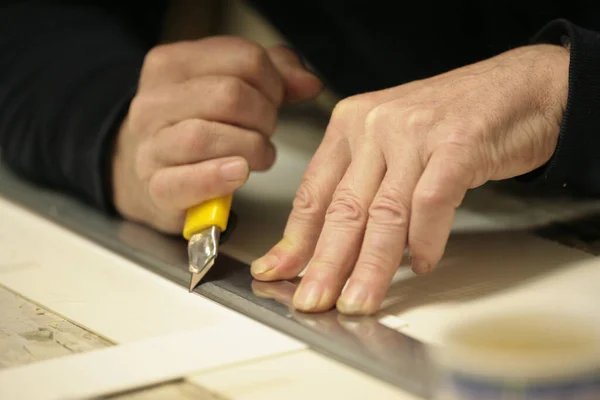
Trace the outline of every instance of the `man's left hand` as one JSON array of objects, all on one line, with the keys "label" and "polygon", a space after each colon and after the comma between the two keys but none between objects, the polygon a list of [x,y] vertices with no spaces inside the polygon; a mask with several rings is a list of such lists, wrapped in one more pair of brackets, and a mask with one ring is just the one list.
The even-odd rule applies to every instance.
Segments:
[{"label": "man's left hand", "polygon": [[354,96],[340,102],[334,111],[324,138],[308,168],[298,192],[282,240],[264,256],[252,264],[252,274],[259,280],[289,279],[296,276],[310,263],[292,302],[298,310],[310,312],[327,310],[336,304],[340,312],[350,314],[371,314],[378,310],[407,247],[411,256],[413,270],[420,275],[432,271],[443,256],[456,208],[460,205],[467,190],[480,186],[487,181],[507,179],[529,172],[543,165],[551,158],[557,143],[568,91],[569,54],[567,49],[550,45],[534,45],[515,49],[486,60],[427,79],[376,92]]}]

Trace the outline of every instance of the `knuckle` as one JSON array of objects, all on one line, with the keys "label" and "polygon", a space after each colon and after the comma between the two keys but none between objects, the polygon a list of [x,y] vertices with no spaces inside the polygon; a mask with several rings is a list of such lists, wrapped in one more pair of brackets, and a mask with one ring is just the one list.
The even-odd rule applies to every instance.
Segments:
[{"label": "knuckle", "polygon": [[369,209],[369,220],[373,223],[379,226],[391,228],[396,231],[401,230],[405,230],[408,228],[409,218],[409,206],[402,201],[403,196],[398,190],[390,187],[384,187],[379,194],[373,201]]},{"label": "knuckle", "polygon": [[179,130],[180,128],[182,133],[179,137],[179,141],[178,145],[186,151],[192,154],[197,154],[205,150],[210,144],[210,131],[206,129],[202,121],[196,120],[187,120],[180,123]]},{"label": "knuckle", "polygon": [[349,116],[354,115],[360,106],[360,100],[359,96],[352,96],[343,99],[336,104],[332,112],[332,119],[336,120],[339,119],[344,119]]},{"label": "knuckle", "polygon": [[345,189],[336,192],[327,210],[327,219],[332,222],[347,223],[354,223],[352,224],[363,223],[366,219],[366,213],[358,198],[351,190]]},{"label": "knuckle", "polygon": [[304,219],[311,219],[318,215],[322,211],[322,206],[319,201],[319,191],[316,184],[314,182],[310,177],[304,177],[302,182],[297,191],[293,203],[293,212],[295,216]]},{"label": "knuckle", "polygon": [[246,72],[251,76],[259,77],[263,75],[267,69],[269,65],[270,61],[269,57],[265,49],[259,45],[252,42],[247,42],[246,47],[245,68]]},{"label": "knuckle", "polygon": [[219,87],[219,97],[221,104],[228,112],[237,113],[243,106],[243,101],[244,93],[246,93],[246,85],[242,80],[234,77],[228,77],[221,80]]},{"label": "knuckle", "polygon": [[143,74],[149,73],[150,74],[163,72],[172,62],[171,52],[168,45],[159,45],[154,47],[146,53],[143,64]]},{"label": "knuckle", "polygon": [[[390,123],[394,118],[394,111],[392,106],[388,103],[383,103],[376,106],[369,111],[366,116],[364,124],[365,130],[366,135],[376,135],[386,131],[390,127]],[[398,110],[396,108],[395,113],[397,114]]]},{"label": "knuckle", "polygon": [[435,107],[423,106],[416,107],[411,107],[403,112],[401,115],[401,129],[406,132],[411,133],[422,133],[432,126],[435,120]]},{"label": "knuckle", "polygon": [[451,199],[449,197],[446,192],[441,186],[437,186],[426,190],[422,190],[415,192],[414,198],[413,200],[415,204],[421,207],[428,208],[435,208],[449,204]]},{"label": "knuckle", "polygon": [[337,133],[344,134],[348,127],[361,123],[360,119],[364,112],[364,103],[359,95],[356,95],[343,99],[336,104],[332,112],[327,133],[330,136]]},{"label": "knuckle", "polygon": [[128,120],[134,127],[139,128],[143,123],[146,120],[161,106],[162,102],[161,98],[157,94],[150,92],[143,92],[138,94],[133,98],[128,111]]},{"label": "knuckle", "polygon": [[366,114],[365,109],[369,104],[364,96],[365,95],[355,95],[343,99],[336,104],[332,112],[332,120],[344,120]]},{"label": "knuckle", "polygon": [[365,133],[372,135],[381,135],[382,133],[389,132],[391,128],[395,133],[412,134],[420,134],[426,132],[433,124],[435,120],[435,108],[426,106],[414,106],[406,108],[400,103],[395,101],[380,104],[372,109],[367,115],[365,122]]}]

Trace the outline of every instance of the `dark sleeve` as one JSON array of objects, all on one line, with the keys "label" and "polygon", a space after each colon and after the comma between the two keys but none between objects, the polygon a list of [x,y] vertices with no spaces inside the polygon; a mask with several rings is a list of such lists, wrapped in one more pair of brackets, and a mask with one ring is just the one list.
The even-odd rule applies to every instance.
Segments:
[{"label": "dark sleeve", "polygon": [[106,211],[112,211],[109,168],[112,140],[135,92],[143,59],[152,41],[151,35],[144,34],[144,24],[135,20],[133,13],[108,1],[94,5],[93,2],[40,1],[0,2],[0,149],[3,162],[12,170],[34,183],[69,193],[90,204]]},{"label": "dark sleeve", "polygon": [[557,20],[548,24],[533,38],[532,43],[569,44],[570,52],[570,61],[568,99],[562,122],[557,148],[549,162],[541,168],[521,178],[525,181],[532,181],[574,193],[595,196],[600,195],[600,33],[579,27],[567,20]]}]

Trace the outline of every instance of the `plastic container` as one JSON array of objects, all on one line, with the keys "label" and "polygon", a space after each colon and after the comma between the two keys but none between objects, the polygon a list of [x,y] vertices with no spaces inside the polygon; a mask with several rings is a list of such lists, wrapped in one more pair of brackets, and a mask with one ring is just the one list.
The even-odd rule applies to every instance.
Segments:
[{"label": "plastic container", "polygon": [[[436,378],[434,399],[442,400],[600,400],[600,339],[596,321],[590,318],[548,310],[522,311],[507,310],[482,316],[466,317],[446,329],[442,345],[434,348],[430,354],[435,366]],[[594,314],[594,319],[600,318]]]}]

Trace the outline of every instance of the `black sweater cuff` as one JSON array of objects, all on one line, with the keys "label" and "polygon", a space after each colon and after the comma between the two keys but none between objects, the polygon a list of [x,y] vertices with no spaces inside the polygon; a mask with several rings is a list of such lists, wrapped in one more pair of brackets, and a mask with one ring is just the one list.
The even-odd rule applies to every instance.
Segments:
[{"label": "black sweater cuff", "polygon": [[23,2],[4,9],[0,15],[0,50],[9,56],[0,59],[0,149],[3,161],[18,174],[37,184],[68,193],[105,212],[115,212],[112,202],[111,164],[114,138],[129,108],[129,104],[135,93],[144,56],[150,45],[144,41],[127,20],[125,11],[117,13],[87,4],[67,5],[60,2]]},{"label": "black sweater cuff", "polygon": [[129,105],[135,94],[138,85],[132,86],[131,78],[137,74],[124,78],[117,78],[106,83],[112,85],[122,80],[125,89],[131,88],[104,99],[115,103],[106,103],[102,110],[106,112],[98,126],[96,135],[90,135],[90,142],[87,146],[89,150],[89,157],[82,156],[78,163],[74,167],[74,171],[80,171],[72,176],[74,187],[81,188],[83,197],[90,204],[108,214],[118,215],[113,203],[112,174],[112,166],[116,137],[122,123],[128,113]]},{"label": "black sweater cuff", "polygon": [[577,26],[569,21],[560,19],[553,21],[544,27],[532,40],[532,44],[545,44],[569,45],[570,50],[569,84],[567,105],[563,116],[558,143],[554,154],[547,164],[533,172],[518,178],[521,180],[538,182],[552,187],[588,194],[600,194],[600,39],[600,34]]}]

